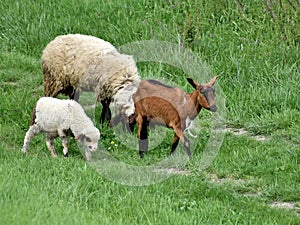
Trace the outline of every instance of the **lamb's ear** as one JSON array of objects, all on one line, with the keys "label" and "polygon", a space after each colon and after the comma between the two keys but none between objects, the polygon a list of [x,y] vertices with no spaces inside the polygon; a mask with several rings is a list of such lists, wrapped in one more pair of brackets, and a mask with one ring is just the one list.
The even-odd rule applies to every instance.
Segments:
[{"label": "lamb's ear", "polygon": [[218,76],[215,76],[209,81],[209,85],[213,86]]},{"label": "lamb's ear", "polygon": [[197,84],[193,79],[189,78],[187,78],[187,80],[196,90],[197,88]]},{"label": "lamb's ear", "polygon": [[80,134],[76,136],[75,135],[75,140],[79,140],[84,138],[85,136],[85,135],[81,133],[82,134]]}]

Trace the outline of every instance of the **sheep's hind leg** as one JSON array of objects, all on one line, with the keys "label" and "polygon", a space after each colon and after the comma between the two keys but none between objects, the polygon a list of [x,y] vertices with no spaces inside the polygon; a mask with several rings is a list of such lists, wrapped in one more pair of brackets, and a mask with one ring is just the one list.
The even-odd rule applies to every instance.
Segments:
[{"label": "sheep's hind leg", "polygon": [[56,151],[55,150],[53,141],[54,137],[54,136],[48,133],[46,135],[46,143],[47,147],[50,152],[52,157],[57,157]]},{"label": "sheep's hind leg", "polygon": [[39,126],[35,124],[33,124],[26,133],[24,140],[24,143],[22,148],[22,152],[25,153],[26,153],[30,142],[34,136],[36,136],[39,132],[40,134],[41,130]]}]

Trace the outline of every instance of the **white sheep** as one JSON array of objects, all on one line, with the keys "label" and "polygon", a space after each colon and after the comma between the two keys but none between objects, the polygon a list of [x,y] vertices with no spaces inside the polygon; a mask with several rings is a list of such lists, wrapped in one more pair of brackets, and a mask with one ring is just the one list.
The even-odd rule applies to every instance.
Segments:
[{"label": "white sheep", "polygon": [[29,130],[26,133],[22,150],[25,154],[26,153],[30,142],[33,137],[42,132],[46,132],[46,144],[52,156],[56,158],[56,154],[53,143],[53,139],[59,136],[62,141],[64,157],[68,156],[68,136],[71,135],[82,144],[85,150],[85,153],[87,160],[91,160],[91,152],[96,151],[98,147],[98,142],[100,137],[100,133],[91,120],[85,113],[82,107],[74,100],[66,100],[49,97],[42,97],[37,102],[33,111]]},{"label": "white sheep", "polygon": [[108,42],[93,36],[78,34],[69,34],[57,37],[47,45],[42,54],[42,66],[44,77],[44,96],[55,97],[60,93],[67,95],[72,99],[78,100],[80,91],[92,91],[97,99],[103,106],[102,113],[100,117],[100,122],[109,121],[111,118],[111,112],[109,106],[112,100],[117,110],[122,110],[122,113],[128,116],[134,113],[134,103],[132,99],[132,94],[136,91],[140,81],[140,77],[134,60],[132,56],[119,53],[115,47]]}]

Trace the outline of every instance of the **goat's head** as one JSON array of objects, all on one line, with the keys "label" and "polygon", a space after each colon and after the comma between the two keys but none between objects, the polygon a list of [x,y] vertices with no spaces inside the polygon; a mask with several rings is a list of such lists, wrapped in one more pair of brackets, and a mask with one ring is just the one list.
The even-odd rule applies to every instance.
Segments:
[{"label": "goat's head", "polygon": [[217,108],[216,104],[215,103],[215,89],[213,86],[216,80],[217,76],[215,76],[206,84],[200,84],[196,83],[193,79],[189,78],[187,78],[188,82],[196,89],[197,95],[197,102],[203,107],[213,112],[216,112]]}]

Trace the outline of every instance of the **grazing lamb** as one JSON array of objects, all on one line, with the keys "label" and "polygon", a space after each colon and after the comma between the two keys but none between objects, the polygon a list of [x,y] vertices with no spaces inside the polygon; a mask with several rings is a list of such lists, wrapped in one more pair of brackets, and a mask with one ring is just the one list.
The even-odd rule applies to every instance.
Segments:
[{"label": "grazing lamb", "polygon": [[92,36],[77,34],[70,34],[57,37],[47,45],[42,54],[42,66],[44,77],[44,96],[55,97],[60,93],[67,95],[72,99],[78,100],[80,91],[92,91],[97,99],[103,106],[102,112],[100,118],[100,122],[110,121],[111,117],[111,112],[109,106],[112,100],[117,110],[123,109],[122,113],[128,116],[134,113],[134,103],[132,99],[132,95],[136,90],[140,81],[140,77],[134,60],[132,56],[119,53],[113,45],[101,39]]},{"label": "grazing lamb", "polygon": [[68,157],[68,135],[74,136],[84,147],[87,160],[91,160],[91,152],[96,151],[98,146],[98,142],[100,137],[100,133],[91,120],[85,113],[82,107],[74,100],[63,100],[50,97],[42,97],[37,102],[33,111],[32,118],[29,129],[26,133],[22,150],[26,154],[28,146],[33,137],[42,132],[46,132],[46,144],[52,156],[56,158],[56,154],[53,143],[53,139],[59,136],[62,141],[64,157]]},{"label": "grazing lamb", "polygon": [[130,127],[133,127],[136,122],[138,126],[139,154],[142,159],[144,154],[148,149],[148,142],[147,138],[148,134],[147,129],[150,123],[161,125],[174,129],[175,134],[174,137],[171,150],[171,154],[173,154],[177,146],[180,139],[184,146],[189,157],[191,157],[190,146],[188,140],[183,133],[193,120],[199,113],[202,107],[213,112],[217,110],[214,99],[215,95],[215,90],[213,86],[217,77],[213,77],[208,84],[198,84],[190,78],[187,78],[188,82],[196,89],[192,93],[188,94],[178,88],[174,88],[163,84],[155,80],[142,80],[137,91],[133,96],[135,104],[135,114],[130,117],[131,121]]}]

